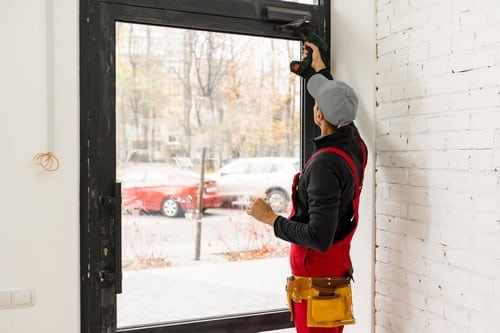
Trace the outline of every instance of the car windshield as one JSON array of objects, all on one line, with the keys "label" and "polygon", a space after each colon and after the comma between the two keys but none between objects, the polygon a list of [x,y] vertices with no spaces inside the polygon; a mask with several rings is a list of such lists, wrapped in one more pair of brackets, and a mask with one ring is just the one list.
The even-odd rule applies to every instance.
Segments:
[{"label": "car windshield", "polygon": [[197,173],[193,171],[189,170],[181,170],[183,169],[179,170],[178,169],[177,173],[180,177],[184,178],[195,179],[199,179],[200,177],[201,176]]},{"label": "car windshield", "polygon": [[173,178],[171,175],[161,171],[157,170],[148,170],[146,174],[145,182],[150,183],[167,183],[172,182]]},{"label": "car windshield", "polygon": [[229,164],[224,167],[221,169],[221,173],[227,175],[234,175],[246,173],[248,168],[248,165],[243,163],[237,163],[237,162],[234,164]]},{"label": "car windshield", "polygon": [[141,170],[137,169],[137,170],[128,171],[128,172],[122,174],[122,176],[118,178],[120,181],[125,183],[140,182],[144,182],[145,180],[145,170]]}]

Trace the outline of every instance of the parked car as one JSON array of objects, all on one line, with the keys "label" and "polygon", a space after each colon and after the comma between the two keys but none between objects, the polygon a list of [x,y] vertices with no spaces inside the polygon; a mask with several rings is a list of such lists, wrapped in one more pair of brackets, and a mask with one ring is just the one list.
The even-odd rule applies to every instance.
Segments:
[{"label": "parked car", "polygon": [[286,211],[291,197],[291,188],[294,175],[299,171],[299,158],[277,157],[256,157],[254,158],[241,158],[233,160],[215,172],[206,175],[206,179],[213,179],[218,183],[219,193],[224,204],[232,207],[237,206],[246,206],[252,196],[266,196],[267,200],[275,212],[282,212]]},{"label": "parked car", "polygon": [[[197,173],[187,170],[164,164],[157,166],[147,164],[145,165],[135,165],[120,172],[117,178],[122,184],[122,206],[125,211],[139,210],[145,212],[160,212],[166,216],[171,217],[183,216],[186,211],[197,209],[198,193],[200,177]],[[219,207],[222,203],[218,191],[217,183],[213,180],[204,180],[203,205],[203,209]]]}]

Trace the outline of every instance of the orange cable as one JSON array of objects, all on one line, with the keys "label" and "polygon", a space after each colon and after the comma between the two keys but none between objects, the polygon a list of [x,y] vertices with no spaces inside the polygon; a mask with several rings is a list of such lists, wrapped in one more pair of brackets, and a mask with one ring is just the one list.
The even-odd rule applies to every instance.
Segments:
[{"label": "orange cable", "polygon": [[48,153],[38,153],[33,156],[33,161],[39,165],[45,170],[50,172],[54,172],[55,171],[59,168],[60,164],[60,163],[57,157],[51,152],[46,152]]}]

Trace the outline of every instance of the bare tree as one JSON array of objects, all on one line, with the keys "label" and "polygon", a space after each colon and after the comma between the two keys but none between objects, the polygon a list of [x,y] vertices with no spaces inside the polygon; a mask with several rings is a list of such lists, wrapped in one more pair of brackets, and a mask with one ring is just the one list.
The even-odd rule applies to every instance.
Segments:
[{"label": "bare tree", "polygon": [[[191,74],[193,59],[193,38],[194,32],[190,30],[185,30],[183,35],[182,64],[181,73],[177,70],[174,71],[177,77],[181,81],[183,88],[183,112],[182,125],[186,142],[186,153],[189,157],[191,155],[192,143],[191,141],[192,135],[191,114],[193,97],[192,89]],[[198,124],[201,122],[198,116]]]},{"label": "bare tree", "polygon": [[139,103],[141,98],[139,89],[137,87],[137,66],[136,51],[137,47],[135,43],[137,39],[134,33],[134,25],[129,23],[128,44],[128,58],[131,68],[131,82],[132,86],[129,95],[130,106],[134,120],[134,124],[136,127],[136,132],[140,135],[141,131],[140,130],[139,114],[140,110],[139,107]]},{"label": "bare tree", "polygon": [[[219,164],[229,157],[276,155],[293,155],[297,144],[299,127],[296,109],[297,79],[288,74],[288,59],[292,58],[293,47],[291,43],[284,44],[280,41],[266,38],[257,39],[227,34],[163,28],[160,40],[158,27],[123,24],[121,57],[117,57],[117,87],[117,97],[120,96],[120,111],[124,120],[124,135],[144,143],[142,147],[151,151],[158,148],[152,145],[163,146],[168,155],[181,152],[192,157],[200,144],[208,148],[208,156]],[[160,127],[169,138],[168,142],[157,135]],[[170,138],[176,138],[180,145],[169,145]],[[168,45],[161,52],[157,43]],[[125,133],[132,127],[135,134]]]},{"label": "bare tree", "polygon": [[125,54],[126,60],[126,64],[123,60],[120,55],[117,60],[117,65],[121,66],[119,71],[119,76],[120,80],[117,84],[124,95],[128,96],[128,107],[122,104],[121,117],[125,119],[133,118],[130,122],[134,129],[134,133],[130,136],[135,139],[140,148],[147,150],[150,160],[153,156],[153,146],[157,139],[157,129],[160,111],[161,108],[164,103],[165,95],[158,92],[162,89],[161,73],[159,69],[160,60],[158,56],[153,53],[153,47],[152,26],[139,26],[132,24],[126,24],[127,30],[126,42],[128,50]]},{"label": "bare tree", "polygon": [[[298,118],[295,118],[297,114],[296,109],[296,96],[298,92],[296,91],[298,78],[295,74],[289,73],[288,78],[288,90],[285,101],[285,125],[288,129],[286,138],[287,156],[294,156],[294,147],[296,140],[298,140],[297,134],[299,131],[299,125]],[[289,59],[293,59],[296,55],[293,52],[293,44],[289,42],[287,45],[287,54]]]},{"label": "bare tree", "polygon": [[[205,31],[196,33],[193,41],[194,47],[193,47],[195,67],[194,69],[201,97],[207,98],[209,103],[209,108],[215,119],[220,124],[223,120],[223,109],[217,105],[217,90],[226,74],[228,69],[227,67],[230,60],[225,52],[227,39],[224,35]],[[197,119],[200,119],[199,114]]]}]

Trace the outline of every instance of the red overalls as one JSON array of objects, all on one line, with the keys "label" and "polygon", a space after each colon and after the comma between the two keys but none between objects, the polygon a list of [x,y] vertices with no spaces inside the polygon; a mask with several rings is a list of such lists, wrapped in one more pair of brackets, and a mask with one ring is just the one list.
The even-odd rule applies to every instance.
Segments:
[{"label": "red overalls", "polygon": [[[362,175],[359,177],[353,160],[342,150],[335,148],[324,148],[313,154],[306,164],[305,168],[307,165],[317,154],[325,152],[331,152],[339,155],[347,162],[353,173],[356,188],[354,198],[352,202],[355,219],[355,225],[351,232],[342,240],[332,245],[327,252],[323,252],[308,248],[292,243],[290,251],[290,262],[292,274],[296,276],[311,277],[330,277],[335,276],[344,277],[346,273],[351,271],[350,248],[350,243],[358,224],[358,210],[362,181]],[[298,333],[342,333],[343,326],[329,328],[307,327],[307,301],[303,300],[301,303],[293,302],[293,316],[296,329]],[[292,201],[293,205],[290,217],[292,217],[296,209],[296,199],[299,174],[297,174],[294,179],[292,191]],[[359,138],[358,141],[362,148],[363,161],[362,162],[362,170],[364,170],[366,161],[366,148]]]}]

